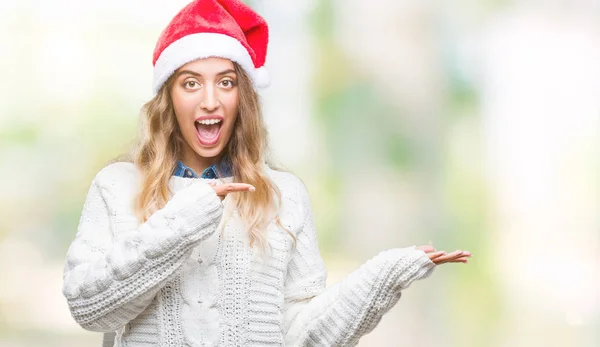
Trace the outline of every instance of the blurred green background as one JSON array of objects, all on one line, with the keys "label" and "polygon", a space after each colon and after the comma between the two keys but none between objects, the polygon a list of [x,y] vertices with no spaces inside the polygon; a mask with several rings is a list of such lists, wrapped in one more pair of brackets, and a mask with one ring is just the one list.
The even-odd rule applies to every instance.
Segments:
[{"label": "blurred green background", "polygon": [[[271,37],[267,63],[273,83],[262,95],[273,157],[304,180],[311,194],[322,252],[328,267],[331,285],[383,249],[430,243],[443,250],[468,249],[475,254],[468,265],[443,265],[429,278],[413,285],[373,332],[362,339],[359,346],[535,346],[600,346],[600,178],[600,1],[516,1],[321,0],[248,0],[270,23]],[[112,0],[98,1],[20,1],[0,1],[0,212],[0,346],[100,346],[101,334],[84,331],[73,322],[61,293],[63,259],[76,230],[85,195],[94,175],[110,160],[125,151],[137,133],[139,108],[151,97],[152,52],[160,31],[187,1]]]}]

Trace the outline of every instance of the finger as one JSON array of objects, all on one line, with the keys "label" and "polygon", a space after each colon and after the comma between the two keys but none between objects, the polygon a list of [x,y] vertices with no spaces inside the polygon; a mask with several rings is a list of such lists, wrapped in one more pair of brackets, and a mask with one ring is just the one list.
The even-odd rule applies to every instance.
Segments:
[{"label": "finger", "polygon": [[452,259],[463,255],[463,251],[462,250],[458,250],[450,253],[448,253],[443,257],[446,259]]},{"label": "finger", "polygon": [[457,260],[459,258],[465,257],[466,258],[469,258],[473,255],[470,252],[466,251],[462,251],[462,253],[458,258],[457,256]]},{"label": "finger", "polygon": [[417,247],[416,248],[416,249],[424,251],[425,253],[434,252],[435,250],[435,248],[431,245],[422,245]]},{"label": "finger", "polygon": [[457,258],[456,257],[462,256],[464,255],[464,251],[462,250],[457,250],[448,254],[453,258]]},{"label": "finger", "polygon": [[458,258],[452,261],[453,262],[467,263],[468,261],[468,257],[461,257],[459,258]]},{"label": "finger", "polygon": [[249,184],[243,183],[230,183],[225,185],[227,189],[228,192],[241,191],[255,191],[255,187]]},{"label": "finger", "polygon": [[461,257],[459,258],[458,258],[444,262],[445,263],[467,263],[468,261],[468,257]]},{"label": "finger", "polygon": [[463,263],[467,261],[469,259],[465,257],[460,257],[462,258],[457,258],[445,260],[440,263],[440,264],[453,263]]},{"label": "finger", "polygon": [[216,186],[213,187],[217,193],[217,195],[227,195],[228,193],[244,191],[248,191],[252,192],[255,191],[255,187],[249,184],[241,183],[230,183],[228,184],[223,184]]},{"label": "finger", "polygon": [[438,258],[435,261],[436,264],[441,264],[452,260],[462,256],[463,252],[464,251],[458,250],[451,253],[449,253]]},{"label": "finger", "polygon": [[428,258],[433,261],[434,260],[446,254],[445,251],[439,251],[437,252],[428,253],[426,254],[430,257]]}]

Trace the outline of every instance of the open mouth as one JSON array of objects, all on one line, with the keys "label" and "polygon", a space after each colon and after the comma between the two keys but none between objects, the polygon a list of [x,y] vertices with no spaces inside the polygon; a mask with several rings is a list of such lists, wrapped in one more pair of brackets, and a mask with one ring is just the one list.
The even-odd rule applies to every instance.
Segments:
[{"label": "open mouth", "polygon": [[199,141],[201,145],[208,146],[216,144],[219,140],[221,131],[222,119],[214,118],[215,119],[210,119],[196,120],[195,125]]}]

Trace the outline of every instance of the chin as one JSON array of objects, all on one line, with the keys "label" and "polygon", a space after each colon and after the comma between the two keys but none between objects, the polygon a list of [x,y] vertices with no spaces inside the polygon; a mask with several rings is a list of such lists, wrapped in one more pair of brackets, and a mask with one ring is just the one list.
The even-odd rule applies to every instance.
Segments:
[{"label": "chin", "polygon": [[204,149],[196,149],[195,152],[200,156],[204,158],[213,158],[221,154],[221,150],[219,149],[206,149],[202,148]]},{"label": "chin", "polygon": [[219,145],[209,149],[203,148],[198,149],[197,147],[195,150],[196,154],[197,154],[202,157],[206,158],[210,158],[218,156],[222,151],[222,149]]}]

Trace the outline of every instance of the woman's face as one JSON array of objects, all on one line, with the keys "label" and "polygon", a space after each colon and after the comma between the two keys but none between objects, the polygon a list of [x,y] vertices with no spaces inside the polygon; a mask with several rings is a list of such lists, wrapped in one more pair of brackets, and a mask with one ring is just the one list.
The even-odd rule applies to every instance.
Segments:
[{"label": "woman's face", "polygon": [[177,70],[171,88],[171,97],[178,124],[187,145],[184,149],[184,156],[190,158],[195,153],[196,158],[201,160],[211,158],[210,163],[214,163],[227,144],[232,134],[238,111],[239,94],[238,89],[238,77],[235,72],[234,65],[230,60],[221,58],[205,58],[188,63]]}]

